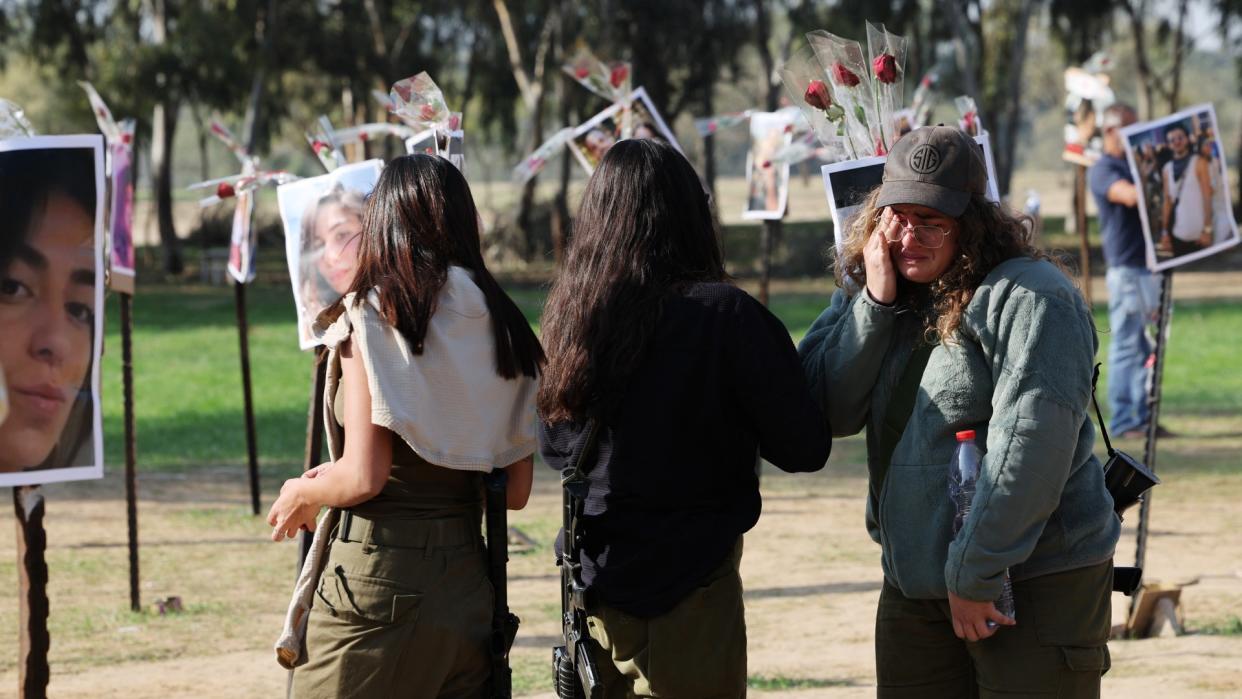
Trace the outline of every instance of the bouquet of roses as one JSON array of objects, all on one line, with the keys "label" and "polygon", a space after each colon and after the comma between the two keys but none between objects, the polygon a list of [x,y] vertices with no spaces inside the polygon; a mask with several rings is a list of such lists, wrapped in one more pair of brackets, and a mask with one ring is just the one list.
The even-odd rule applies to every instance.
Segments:
[{"label": "bouquet of roses", "polygon": [[876,107],[875,92],[872,88],[868,63],[858,42],[842,38],[823,30],[819,30],[806,35],[821,65],[825,66],[834,89],[834,93],[845,112],[846,118],[846,134],[851,141],[853,151],[859,155],[879,155],[887,152],[888,146],[884,140],[880,117]]},{"label": "bouquet of roses", "polygon": [[778,70],[783,85],[792,104],[796,104],[809,125],[810,130],[821,143],[826,146],[843,138],[850,158],[858,157],[846,135],[845,111],[834,98],[834,90],[829,86],[827,73],[810,47],[801,47]]}]

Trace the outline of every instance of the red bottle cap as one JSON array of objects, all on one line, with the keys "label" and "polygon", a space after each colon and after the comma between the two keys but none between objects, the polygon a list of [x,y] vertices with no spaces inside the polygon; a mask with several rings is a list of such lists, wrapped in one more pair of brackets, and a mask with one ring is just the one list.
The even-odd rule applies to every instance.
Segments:
[{"label": "red bottle cap", "polygon": [[976,434],[975,430],[964,430],[956,433],[956,438],[958,442],[972,441],[976,438]]}]

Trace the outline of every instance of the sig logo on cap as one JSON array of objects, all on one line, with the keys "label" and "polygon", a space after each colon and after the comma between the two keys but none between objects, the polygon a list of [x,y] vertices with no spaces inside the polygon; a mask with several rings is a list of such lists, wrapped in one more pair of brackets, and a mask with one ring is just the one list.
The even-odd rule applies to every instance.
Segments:
[{"label": "sig logo on cap", "polygon": [[922,144],[913,150],[908,157],[908,165],[914,172],[924,175],[934,172],[940,165],[942,161],[942,157],[939,149],[930,144]]}]

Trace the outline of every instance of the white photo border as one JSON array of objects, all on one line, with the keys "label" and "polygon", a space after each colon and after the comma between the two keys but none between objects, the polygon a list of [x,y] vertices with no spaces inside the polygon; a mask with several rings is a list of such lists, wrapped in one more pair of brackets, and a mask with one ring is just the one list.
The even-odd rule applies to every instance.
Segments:
[{"label": "white photo border", "polygon": [[[1156,260],[1156,233],[1148,216],[1146,203],[1146,193],[1133,151],[1131,136],[1141,134],[1198,116],[1206,112],[1210,115],[1211,127],[1219,143],[1220,136],[1219,123],[1212,103],[1201,103],[1174,113],[1165,117],[1145,122],[1136,123],[1119,130],[1133,181],[1137,184],[1138,208],[1143,228],[1146,260],[1148,269],[1154,273],[1172,269],[1216,254],[1241,243],[1237,222],[1230,211],[1229,218],[1233,235],[1230,239],[1216,243],[1204,249],[1177,256],[1162,262]],[[1220,164],[1225,193],[1232,191],[1228,181],[1228,170],[1225,149],[1221,143],[1220,154]]]},{"label": "white photo border", "polygon": [[94,466],[74,466],[0,474],[0,487],[35,485],[58,482],[100,479],[104,474],[104,450],[103,439],[101,381],[105,307],[104,302],[105,248],[104,213],[107,196],[104,172],[104,138],[101,134],[76,135],[38,136],[0,140],[0,152],[55,149],[89,149],[93,150],[96,200],[94,223],[94,253],[95,272],[94,287],[95,313],[90,386],[92,395],[92,445]]}]

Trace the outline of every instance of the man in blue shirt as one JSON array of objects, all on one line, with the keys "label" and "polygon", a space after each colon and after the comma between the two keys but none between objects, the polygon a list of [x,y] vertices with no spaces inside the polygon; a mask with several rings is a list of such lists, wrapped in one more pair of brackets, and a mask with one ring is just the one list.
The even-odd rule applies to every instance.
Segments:
[{"label": "man in blue shirt", "polygon": [[1137,207],[1139,197],[1127,162],[1120,129],[1137,121],[1132,107],[1118,103],[1105,110],[1103,120],[1103,156],[1088,170],[1088,183],[1097,204],[1103,252],[1107,268],[1106,279],[1108,294],[1110,341],[1108,357],[1108,401],[1110,408],[1109,432],[1127,437],[1145,436],[1149,418],[1147,361],[1152,351],[1152,344],[1147,334],[1147,325],[1154,320],[1159,304],[1161,276],[1147,271],[1144,235]]}]

